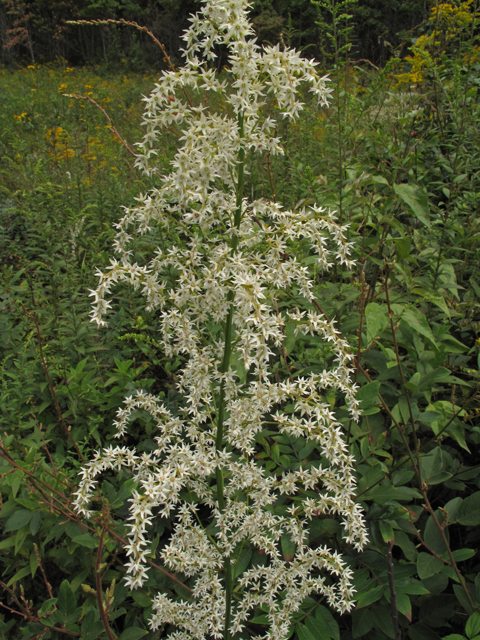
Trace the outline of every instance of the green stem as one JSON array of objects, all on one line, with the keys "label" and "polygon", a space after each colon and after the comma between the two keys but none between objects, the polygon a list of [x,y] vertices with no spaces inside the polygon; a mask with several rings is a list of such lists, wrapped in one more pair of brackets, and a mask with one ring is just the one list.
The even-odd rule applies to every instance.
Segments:
[{"label": "green stem", "polygon": [[[245,148],[241,146],[238,157],[238,172],[236,190],[236,208],[234,220],[234,234],[231,241],[231,253],[234,254],[238,245],[238,236],[236,232],[239,229],[242,217],[242,207],[244,184]],[[221,371],[224,375],[229,371],[232,351],[233,317],[233,303],[235,295],[234,291],[230,290],[227,296],[227,301],[229,308],[225,328],[224,354],[222,364]],[[226,605],[224,635],[224,640],[229,640],[230,632],[231,605],[233,589],[233,583],[230,557],[226,557],[225,562],[225,593]],[[223,429],[225,417],[225,382],[222,378],[219,397],[217,420],[216,450],[221,451],[223,447]],[[222,513],[225,508],[224,483],[223,470],[218,466],[216,470],[217,493],[219,509]],[[244,138],[244,114],[239,112],[238,121],[240,139]]]}]

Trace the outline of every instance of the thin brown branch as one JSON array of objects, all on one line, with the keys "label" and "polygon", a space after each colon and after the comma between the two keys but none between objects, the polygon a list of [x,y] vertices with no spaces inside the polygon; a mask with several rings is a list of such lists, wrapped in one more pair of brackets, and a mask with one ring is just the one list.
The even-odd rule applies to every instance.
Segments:
[{"label": "thin brown branch", "polygon": [[107,119],[109,123],[111,129],[125,148],[133,157],[137,157],[137,155],[134,151],[122,137],[116,128],[111,118],[103,107],[97,103],[94,99],[89,96],[84,96],[80,94],[62,94],[68,97],[79,100],[86,100],[93,104],[97,108],[102,112]]},{"label": "thin brown branch", "polygon": [[103,548],[103,543],[105,528],[102,526],[95,570],[96,576],[96,596],[100,614],[107,636],[109,640],[116,640],[116,637],[113,633],[109,625],[107,614],[106,614],[102,598],[100,567]]},{"label": "thin brown branch", "polygon": [[[107,19],[103,20],[87,20],[67,21],[67,24],[76,25],[84,25],[99,26],[103,25],[107,26],[113,24],[133,27],[134,28],[145,33],[152,38],[155,43],[161,50],[171,70],[176,71],[175,67],[168,54],[164,45],[155,37],[153,33],[144,26],[140,26],[137,22],[124,20],[125,19]],[[185,88],[182,88],[183,92],[189,103],[190,107],[194,106]]]},{"label": "thin brown branch", "polygon": [[395,635],[395,640],[401,640],[402,637],[398,618],[398,608],[396,600],[396,593],[394,579],[394,570],[392,556],[393,541],[389,540],[387,543],[387,551],[386,558],[387,570],[391,602],[391,614]]},{"label": "thin brown branch", "polygon": [[51,599],[54,597],[52,591],[51,586],[47,578],[43,567],[38,549],[38,547],[34,542],[33,546],[35,555],[42,574],[49,596]]}]

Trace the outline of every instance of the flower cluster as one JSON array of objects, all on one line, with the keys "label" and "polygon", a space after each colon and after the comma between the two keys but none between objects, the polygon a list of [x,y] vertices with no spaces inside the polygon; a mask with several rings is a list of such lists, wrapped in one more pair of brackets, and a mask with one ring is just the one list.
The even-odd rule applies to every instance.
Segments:
[{"label": "flower cluster", "polygon": [[[147,573],[148,529],[156,515],[175,517],[174,533],[160,554],[167,567],[192,579],[192,600],[180,603],[161,593],[153,599],[152,630],[168,622],[176,627],[175,638],[182,640],[240,632],[257,606],[268,612],[270,627],[266,637],[278,640],[287,637],[290,619],[310,593],[321,593],[340,613],[352,607],[351,573],[340,556],[326,547],[313,548],[307,543],[310,520],[325,513],[340,517],[346,541],[361,550],[367,539],[361,510],[354,500],[355,484],[353,465],[338,422],[324,398],[325,390],[333,387],[343,394],[353,419],[359,416],[348,347],[331,322],[315,310],[278,312],[278,292],[294,290],[308,302],[314,303],[313,285],[307,268],[298,261],[290,248],[300,240],[308,240],[320,270],[328,271],[334,262],[351,267],[345,228],[337,223],[333,214],[316,205],[292,212],[266,200],[247,201],[242,190],[247,153],[283,153],[273,118],[264,114],[266,102],[284,117],[294,120],[303,107],[296,94],[300,83],[307,83],[322,106],[328,103],[327,78],[317,76],[315,65],[291,50],[277,47],[258,48],[247,18],[248,3],[243,0],[206,0],[185,35],[185,65],[181,70],[164,73],[146,103],[146,132],[136,164],[150,175],[159,174],[154,160],[162,131],[175,131],[181,144],[169,175],[161,176],[161,186],[139,199],[137,207],[127,210],[117,226],[115,249],[118,255],[106,273],[99,273],[92,318],[100,324],[110,304],[106,299],[113,285],[124,280],[143,292],[148,310],[156,311],[162,347],[167,356],[180,355],[186,362],[177,379],[185,401],[179,415],[174,415],[153,396],[140,392],[126,400],[116,422],[119,437],[124,434],[133,411],[147,410],[158,427],[155,451],[140,455],[126,447],[110,447],[101,452],[84,468],[74,504],[86,517],[99,474],[108,469],[130,468],[138,484],[130,504],[128,582],[132,588],[143,585]],[[294,324],[296,333],[320,335],[334,350],[336,365],[332,370],[284,381],[274,379],[269,370],[274,348],[282,347],[287,323]],[[254,457],[257,437],[267,423],[275,424],[279,433],[313,442],[323,463],[272,473]],[[186,241],[183,247],[154,248],[150,261],[142,266],[132,260],[134,236],[174,225]],[[227,47],[229,58],[224,80],[219,79],[210,65],[219,46]],[[286,535],[296,548],[289,562],[282,557],[280,541]],[[280,513],[274,508],[281,496],[294,497],[287,512]],[[257,559],[241,570],[238,558],[249,548]],[[220,110],[209,107],[208,94],[215,94],[225,107]],[[232,605],[231,580],[235,580],[241,600]],[[196,497],[197,504],[182,500],[185,490]],[[214,529],[204,528],[205,508]],[[212,327],[223,327],[223,334],[212,331]]]}]

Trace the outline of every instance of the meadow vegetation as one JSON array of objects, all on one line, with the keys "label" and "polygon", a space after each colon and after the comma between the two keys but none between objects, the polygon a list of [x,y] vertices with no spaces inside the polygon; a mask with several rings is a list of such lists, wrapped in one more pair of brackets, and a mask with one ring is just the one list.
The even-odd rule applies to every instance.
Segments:
[{"label": "meadow vegetation", "polygon": [[[325,396],[356,459],[357,499],[364,507],[370,541],[361,553],[346,545],[339,521],[325,514],[311,520],[309,546],[326,545],[341,553],[353,573],[357,607],[341,616],[329,609],[324,597],[307,597],[292,619],[291,637],[297,640],[472,639],[480,637],[480,462],[476,451],[480,441],[480,148],[478,92],[480,81],[480,51],[476,44],[476,3],[435,6],[423,33],[405,59],[392,58],[383,68],[348,61],[348,29],[334,34],[337,55],[330,71],[333,99],[330,108],[319,110],[306,93],[304,111],[297,122],[279,121],[278,132],[285,154],[246,155],[245,195],[252,200],[264,197],[296,212],[315,203],[336,210],[338,223],[347,224],[355,268],[320,271],[307,241],[292,242],[287,249],[309,272],[319,310],[351,345],[362,418],[352,422],[343,393],[330,389]],[[108,332],[91,323],[89,294],[97,285],[96,268],[104,271],[113,255],[111,247],[122,206],[135,206],[135,198],[157,185],[134,167],[135,143],[142,139],[142,96],[150,93],[157,75],[110,75],[100,68],[72,68],[59,64],[0,70],[0,466],[0,603],[0,637],[7,639],[73,637],[130,640],[161,637],[173,628],[149,630],[153,597],[160,591],[179,601],[191,598],[192,578],[166,570],[159,557],[171,534],[175,517],[156,517],[151,531],[148,581],[137,591],[125,586],[125,550],[127,506],[136,484],[127,472],[103,476],[94,518],[87,521],[72,508],[80,470],[96,450],[113,443],[115,415],[125,398],[142,389],[158,396],[174,415],[183,404],[177,384],[185,359],[166,357],[159,340],[156,311],[146,311],[139,291],[125,285],[115,288]],[[275,381],[292,380],[328,369],[334,356],[330,344],[317,336],[295,334],[294,323],[286,323],[284,342],[269,359]],[[302,437],[288,437],[269,427],[256,436],[255,457],[270,474],[319,467],[319,449]],[[155,449],[156,426],[150,415],[138,410],[121,442],[147,454]],[[175,135],[168,133],[160,140],[159,171],[167,171],[178,146]],[[241,638],[267,633],[268,610],[257,608]],[[153,238],[166,252],[170,246],[185,247],[185,238],[172,231]],[[143,263],[151,253],[149,234],[136,238],[134,259]],[[298,290],[278,306],[312,311],[312,307]],[[237,577],[260,559],[246,548],[237,567]],[[295,556],[290,540],[281,538],[281,552],[286,563]],[[284,495],[272,509],[282,515],[293,500]],[[208,105],[220,113],[225,106],[218,102]]]}]

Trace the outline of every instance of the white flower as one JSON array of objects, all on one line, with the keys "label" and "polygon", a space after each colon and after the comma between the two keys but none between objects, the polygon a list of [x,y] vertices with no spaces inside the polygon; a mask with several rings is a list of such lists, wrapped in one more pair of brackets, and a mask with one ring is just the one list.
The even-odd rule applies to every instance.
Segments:
[{"label": "white flower", "polygon": [[[179,146],[170,171],[150,194],[138,196],[136,208],[126,209],[118,225],[114,248],[119,256],[100,277],[94,296],[92,319],[101,324],[110,304],[106,299],[113,285],[126,280],[145,297],[147,309],[157,311],[159,340],[167,357],[183,356],[184,366],[176,372],[177,388],[185,400],[176,416],[154,396],[140,391],[126,399],[115,423],[119,437],[125,434],[131,416],[138,408],[150,414],[157,428],[155,451],[143,455],[124,447],[108,447],[82,469],[74,507],[86,517],[101,472],[129,468],[138,485],[130,500],[126,570],[130,588],[140,587],[147,580],[148,530],[157,515],[174,518],[173,532],[160,554],[168,569],[193,578],[193,596],[188,602],[176,602],[164,594],[155,595],[150,626],[154,630],[166,623],[176,626],[175,639],[222,637],[226,610],[224,573],[229,562],[235,566],[242,549],[257,551],[266,561],[246,569],[236,580],[241,598],[234,606],[230,626],[232,634],[242,631],[255,607],[268,606],[270,626],[265,639],[282,640],[287,636],[291,618],[308,595],[320,592],[340,613],[352,608],[351,572],[338,554],[323,546],[312,550],[306,544],[310,520],[321,514],[337,515],[342,522],[347,542],[360,550],[367,540],[361,509],[355,503],[354,465],[335,415],[323,398],[324,389],[333,388],[343,394],[352,418],[359,418],[349,348],[332,323],[316,311],[277,311],[276,299],[295,288],[314,307],[313,285],[308,271],[288,248],[300,241],[308,241],[321,269],[327,272],[335,262],[351,267],[345,227],[338,224],[333,214],[317,205],[292,212],[264,199],[248,202],[239,188],[243,154],[257,152],[282,153],[280,142],[274,135],[276,121],[262,111],[267,101],[276,103],[280,115],[294,121],[303,108],[296,92],[302,83],[309,84],[320,105],[328,103],[327,78],[316,76],[315,64],[280,46],[259,49],[247,18],[248,3],[244,0],[206,0],[185,34],[185,67],[164,73],[150,96],[145,99],[145,135],[135,164],[149,175],[157,174],[156,159],[166,127],[174,127],[179,135]],[[336,365],[331,370],[289,380],[275,379],[270,371],[273,352],[282,347],[286,323],[294,323],[296,334],[320,336],[333,349]],[[257,458],[257,436],[273,420],[280,435],[312,441],[325,461],[317,468],[294,467],[274,475]],[[154,248],[146,265],[132,262],[134,237],[154,230],[160,235],[174,228],[185,241],[182,247]],[[228,80],[219,81],[209,64],[221,44],[228,52]],[[284,561],[279,540],[287,534],[296,546],[291,562]],[[231,320],[230,345],[226,349],[217,327],[228,327]],[[289,508],[278,514],[274,507],[282,495]],[[226,108],[209,109],[209,97]],[[195,495],[199,508],[186,498]],[[224,432],[218,442],[219,421]]]}]

